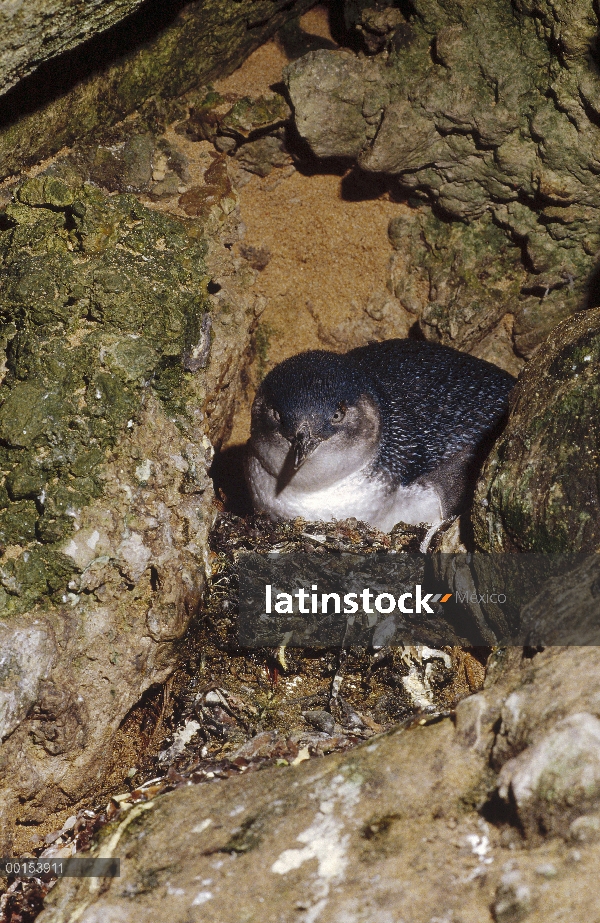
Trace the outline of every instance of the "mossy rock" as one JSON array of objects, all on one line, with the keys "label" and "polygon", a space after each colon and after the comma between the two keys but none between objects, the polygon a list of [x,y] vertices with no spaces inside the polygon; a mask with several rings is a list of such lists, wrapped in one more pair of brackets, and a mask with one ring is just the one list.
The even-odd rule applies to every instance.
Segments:
[{"label": "mossy rock", "polygon": [[[400,300],[414,313],[425,336],[488,358],[505,358],[504,365],[516,372],[515,357],[530,358],[556,325],[576,311],[599,304],[596,268],[600,201],[596,164],[599,138],[598,110],[599,80],[593,52],[599,20],[591,0],[573,0],[568,4],[539,0],[515,4],[505,0],[422,0],[403,5],[368,4],[366,0],[352,0],[346,4],[346,23],[356,26],[371,55],[321,49],[305,55],[284,69],[296,129],[318,158],[349,158],[362,171],[388,175],[391,187],[409,197],[409,204],[428,203],[438,220],[455,228],[443,254],[427,232],[411,241],[404,266],[389,279],[393,288],[401,278]],[[441,279],[430,279],[429,293],[422,283],[421,267],[443,262]],[[392,244],[401,249],[400,222],[391,228]]]},{"label": "mossy rock", "polygon": [[112,447],[134,425],[149,388],[160,397],[169,415],[184,422],[194,390],[194,376],[184,369],[181,356],[195,347],[209,308],[205,262],[206,246],[200,225],[145,208],[132,195],[106,196],[91,186],[72,187],[49,175],[24,182],[3,214],[0,236],[0,344],[5,366],[0,392],[0,544],[28,547],[30,556],[2,565],[0,576],[5,610],[21,610],[54,587],[63,587],[68,567],[59,545],[73,530],[76,513],[103,493],[103,464]]},{"label": "mossy rock", "polygon": [[[34,15],[9,14],[12,18],[5,42],[14,45],[3,64],[10,72],[11,62],[18,59],[20,66],[12,70],[14,79],[35,69],[45,59],[55,57],[0,99],[0,178],[10,176],[76,142],[102,135],[112,126],[141,108],[149,129],[154,130],[188,114],[181,96],[234,70],[253,51],[292,18],[297,18],[312,5],[313,0],[293,0],[289,3],[256,0],[201,0],[167,3],[162,0],[122,0],[116,5],[108,0],[89,4],[100,9],[94,10],[61,1],[56,5],[56,23],[39,26]],[[113,28],[97,35],[93,34],[115,21]],[[25,41],[19,42],[19,27],[25,34]],[[62,31],[55,26],[59,21],[65,25]]]},{"label": "mossy rock", "polygon": [[600,403],[600,308],[579,313],[559,325],[526,368],[514,392],[508,425],[486,465],[479,483],[473,509],[473,523],[476,543],[484,551],[578,552],[598,551],[600,547],[600,487],[598,476],[600,461],[600,426],[598,414]]}]

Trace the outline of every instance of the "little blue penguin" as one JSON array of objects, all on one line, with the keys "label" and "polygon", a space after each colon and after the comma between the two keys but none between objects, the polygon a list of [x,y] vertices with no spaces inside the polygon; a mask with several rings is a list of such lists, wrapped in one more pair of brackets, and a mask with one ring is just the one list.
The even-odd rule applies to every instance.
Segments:
[{"label": "little blue penguin", "polygon": [[353,517],[387,533],[398,523],[430,525],[430,535],[445,521],[458,515],[469,502],[481,462],[506,414],[514,377],[491,363],[448,347],[411,339],[394,339],[357,348],[345,354],[318,350],[301,353],[283,361],[270,371],[259,388],[252,407],[251,434],[246,453],[246,476],[255,508],[276,517],[331,521]]}]

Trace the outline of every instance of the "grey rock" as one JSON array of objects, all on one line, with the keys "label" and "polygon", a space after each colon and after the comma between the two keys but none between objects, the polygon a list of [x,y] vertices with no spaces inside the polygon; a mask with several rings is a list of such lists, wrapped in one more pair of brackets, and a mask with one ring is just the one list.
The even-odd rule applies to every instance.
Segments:
[{"label": "grey rock", "polygon": [[456,726],[457,738],[463,741],[464,745],[472,748],[482,754],[490,754],[494,741],[494,726],[498,720],[500,709],[500,705],[490,701],[490,694],[479,693],[467,697],[457,704],[456,711]]},{"label": "grey rock", "polygon": [[[485,551],[575,552],[596,551],[600,541],[600,498],[597,474],[600,455],[600,438],[597,409],[600,399],[600,308],[576,314],[558,326],[527,367],[513,393],[508,423],[489,458],[482,473],[474,500],[472,516],[476,542]],[[566,618],[559,608],[557,615],[563,622]]]},{"label": "grey rock", "polygon": [[233,153],[236,149],[237,143],[235,138],[227,136],[217,136],[214,141],[215,148],[222,153]]},{"label": "grey rock", "polygon": [[576,818],[569,827],[568,836],[573,843],[583,844],[596,843],[600,838],[600,816],[596,814],[589,814]]},{"label": "grey rock", "polygon": [[140,6],[143,0],[89,0],[83,8],[65,0],[55,0],[50,7],[44,0],[14,0],[14,2],[2,4],[0,16],[0,94],[5,92],[16,83],[35,70],[44,62],[76,46],[96,34],[104,31],[127,16]]},{"label": "grey rock", "polygon": [[[247,274],[238,274],[225,243],[236,239],[237,220],[230,184],[216,190],[210,217],[187,223],[167,211],[151,211],[132,196],[106,195],[90,185],[69,186],[52,174],[42,174],[20,186],[7,208],[2,233],[3,280],[0,300],[8,334],[1,345],[4,375],[0,388],[0,431],[1,435],[0,536],[13,542],[0,563],[0,703],[2,790],[0,794],[1,844],[5,854],[29,850],[35,827],[60,826],[92,793],[104,792],[113,773],[120,779],[127,770],[132,737],[121,728],[145,691],[166,681],[176,667],[176,643],[185,632],[204,587],[204,547],[215,512],[209,471],[213,442],[222,438],[234,408],[227,385],[236,379],[251,333],[253,306],[246,293]],[[203,292],[212,274],[220,278],[227,305]],[[30,531],[19,528],[24,506],[31,521]],[[16,339],[19,368],[6,349]],[[155,138],[143,150],[161,149]]]},{"label": "grey rock", "polygon": [[[417,14],[402,22],[397,8],[350,3],[347,14],[374,48],[386,46],[380,53],[367,58],[344,51],[322,50],[305,55],[287,68],[285,77],[294,109],[295,125],[318,157],[350,157],[360,169],[394,176],[402,192],[412,196],[411,204],[427,200],[445,221],[458,221],[453,230],[458,253],[479,221],[481,234],[490,218],[507,251],[516,241],[523,253],[508,255],[501,284],[496,288],[483,265],[460,284],[461,268],[446,262],[445,277],[456,298],[437,298],[423,288],[422,303],[411,299],[424,335],[452,346],[459,331],[476,340],[477,349],[491,349],[490,338],[499,338],[502,318],[509,347],[528,359],[555,325],[590,302],[588,283],[598,251],[597,215],[600,204],[594,166],[600,130],[592,101],[598,97],[598,77],[586,51],[598,28],[597,12],[588,0],[567,4],[540,0],[516,5],[490,0],[475,6],[465,0],[419,0]],[[436,256],[423,239],[414,240],[407,256],[412,276],[423,277],[418,268]],[[490,240],[477,248],[481,255],[500,252]],[[490,300],[505,307],[501,315],[490,318]],[[393,246],[401,244],[394,227]]]},{"label": "grey rock", "polygon": [[558,723],[546,736],[503,765],[499,777],[498,789],[500,797],[515,804],[521,824],[531,836],[540,830],[567,833],[572,818],[587,811],[600,800],[600,720],[589,713],[576,713]]},{"label": "grey rock", "polygon": [[240,253],[249,263],[252,268],[261,271],[266,268],[271,258],[271,254],[269,249],[265,247],[257,247],[247,244],[240,244]]},{"label": "grey rock", "polygon": [[25,619],[20,625],[0,622],[0,740],[7,738],[21,722],[37,698],[41,682],[48,675],[57,655],[56,645],[50,626],[44,621],[39,619],[33,624],[28,624]]},{"label": "grey rock", "polygon": [[390,44],[390,38],[395,45],[398,40],[410,35],[410,28],[400,10],[388,7],[383,9],[375,7],[362,8],[360,17],[355,24],[358,31],[362,33],[365,44],[370,53],[374,53],[383,49]]},{"label": "grey rock", "polygon": [[243,168],[249,172],[261,176],[268,176],[274,168],[286,166],[291,163],[291,159],[285,148],[283,141],[277,137],[270,134],[262,138],[243,144],[236,153],[236,159]]},{"label": "grey rock", "polygon": [[532,895],[530,887],[524,882],[518,870],[512,869],[505,872],[497,889],[492,909],[496,923],[517,923],[527,917],[532,908]]},{"label": "grey rock", "polygon": [[303,716],[308,723],[319,731],[322,731],[330,735],[334,733],[335,721],[333,715],[323,710],[311,710],[303,712]]},{"label": "grey rock", "polygon": [[120,191],[124,192],[146,190],[152,177],[152,161],[155,148],[155,140],[151,134],[136,135],[124,142],[109,146],[99,146],[96,150],[94,160],[90,169],[90,179],[112,191]]},{"label": "grey rock", "polygon": [[[411,733],[394,732],[352,752],[284,768],[269,769],[222,784],[183,788],[148,805],[133,807],[113,829],[115,848],[129,859],[122,862],[122,878],[110,881],[103,892],[89,892],[89,883],[63,880],[51,893],[39,923],[66,921],[77,906],[81,921],[120,919],[130,922],[164,918],[167,902],[172,923],[188,921],[244,920],[258,914],[265,920],[305,919],[311,913],[328,923],[338,919],[387,920],[397,916],[408,899],[407,863],[423,854],[425,827],[436,810],[442,812],[435,824],[441,839],[427,846],[428,859],[448,876],[465,866],[461,859],[448,870],[447,854],[457,834],[446,822],[447,813],[456,810],[456,796],[467,792],[476,781],[481,765],[480,757],[452,743],[452,727],[449,721]],[[439,894],[428,885],[410,892],[411,904],[419,906],[419,918],[429,920],[438,908]],[[388,906],[384,917],[373,910],[381,900]],[[399,893],[389,889],[395,876],[402,883]],[[150,889],[142,883],[150,874],[156,882]],[[163,857],[168,847],[172,862],[165,868]],[[418,760],[419,773],[405,771]],[[236,894],[236,907],[231,906],[232,887]],[[444,751],[445,761],[435,757]]]},{"label": "grey rock", "polygon": [[320,157],[358,157],[367,141],[369,130],[362,111],[368,94],[364,82],[378,88],[379,68],[373,62],[358,58],[349,52],[331,52],[323,49],[309,53],[286,68],[284,74],[293,106],[295,123],[302,137],[306,139],[314,153]]},{"label": "grey rock", "polygon": [[[449,719],[388,731],[349,751],[207,784],[183,785],[175,791],[123,811],[104,832],[97,850],[110,848],[121,857],[121,879],[106,880],[101,890],[84,881],[63,878],[51,891],[39,923],[65,923],[74,915],[85,923],[109,920],[135,922],[168,917],[176,923],[236,923],[256,917],[268,921],[387,923],[397,920],[485,920],[543,922],[567,913],[572,920],[594,919],[598,898],[589,873],[600,860],[600,842],[577,840],[578,849],[547,832],[525,828],[525,850],[520,829],[508,827],[509,837],[483,818],[491,804],[497,805],[487,751],[465,736],[464,712],[455,729]],[[576,738],[578,702],[590,708],[600,704],[598,651],[584,649],[544,651],[531,660],[515,649],[495,654],[484,691],[476,696],[477,711],[502,712],[502,723],[513,720],[515,746],[522,752],[570,726]],[[233,755],[251,760],[277,754],[278,734],[273,731],[260,733]],[[598,725],[600,721],[588,713],[586,720]],[[221,691],[206,693],[217,699]]]}]

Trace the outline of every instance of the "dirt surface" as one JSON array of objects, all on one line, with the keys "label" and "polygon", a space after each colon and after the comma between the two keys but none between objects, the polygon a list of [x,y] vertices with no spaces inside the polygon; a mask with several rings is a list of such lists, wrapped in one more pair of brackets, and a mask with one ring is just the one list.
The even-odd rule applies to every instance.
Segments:
[{"label": "dirt surface", "polygon": [[[371,738],[353,749],[318,759],[275,757],[271,766],[255,772],[258,754],[242,756],[209,772],[200,764],[188,778],[172,772],[169,785],[176,790],[159,797],[151,784],[111,806],[113,822],[100,837],[102,856],[121,856],[121,878],[106,879],[101,889],[82,879],[65,878],[51,891],[39,923],[142,923],[168,920],[178,923],[341,923],[543,923],[566,920],[580,923],[598,920],[597,870],[600,853],[598,803],[598,648],[552,649],[531,656],[515,649],[496,652],[489,664],[486,689],[459,704],[455,717],[420,721]],[[213,689],[210,701],[217,710],[218,692]]]},{"label": "dirt surface", "polygon": [[[345,349],[364,342],[370,331],[361,328],[367,304],[375,293],[384,294],[389,262],[393,252],[386,233],[390,219],[410,210],[405,204],[392,201],[387,190],[372,181],[363,186],[343,165],[332,165],[330,173],[313,174],[309,167],[278,169],[265,178],[245,173],[238,186],[242,220],[247,229],[242,246],[268,250],[271,258],[256,280],[254,292],[265,299],[266,306],[261,318],[259,344],[244,401],[239,404],[229,445],[243,443],[249,435],[249,410],[257,382],[279,361],[302,350],[320,348]],[[214,84],[220,94],[234,93],[254,96],[267,93],[281,82],[282,69],[289,61],[281,45],[275,39],[258,49],[233,75]],[[318,6],[304,15],[299,23],[305,32],[332,40],[326,6]],[[408,317],[398,316],[399,335],[408,331]]]}]

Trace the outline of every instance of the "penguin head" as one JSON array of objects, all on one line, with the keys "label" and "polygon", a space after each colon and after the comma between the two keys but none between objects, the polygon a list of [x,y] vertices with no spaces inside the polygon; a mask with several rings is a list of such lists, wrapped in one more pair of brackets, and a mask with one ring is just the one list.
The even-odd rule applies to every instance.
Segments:
[{"label": "penguin head", "polygon": [[260,386],[252,408],[251,444],[255,447],[266,444],[283,446],[285,454],[285,468],[290,479],[311,460],[310,468],[315,477],[324,476],[327,480],[327,474],[355,464],[353,460],[373,453],[378,442],[381,425],[379,405],[375,387],[363,370],[348,356],[325,351],[309,351],[289,358],[271,370]]}]

